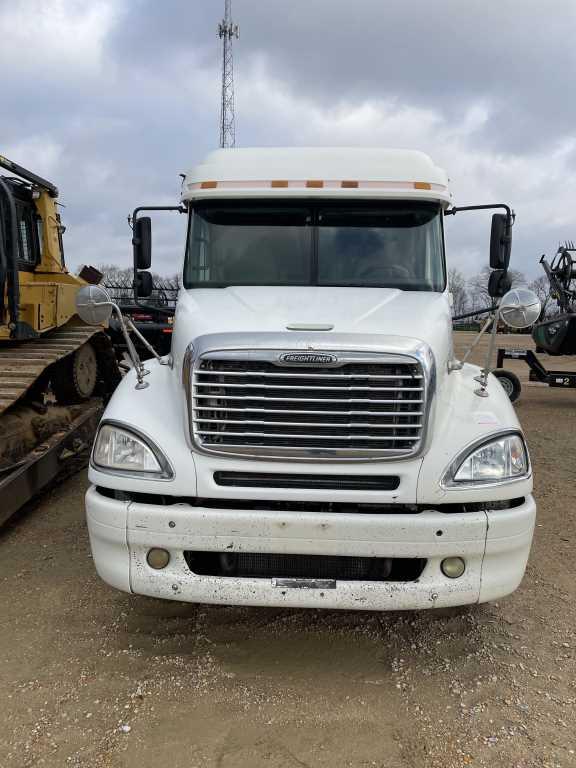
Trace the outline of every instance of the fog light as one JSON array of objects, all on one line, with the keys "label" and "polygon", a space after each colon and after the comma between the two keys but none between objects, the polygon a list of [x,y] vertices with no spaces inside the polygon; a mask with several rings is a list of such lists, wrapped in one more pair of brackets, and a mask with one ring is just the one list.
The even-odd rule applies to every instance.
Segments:
[{"label": "fog light", "polygon": [[465,570],[465,561],[459,557],[451,557],[444,559],[441,563],[441,570],[446,577],[454,579],[462,576]]},{"label": "fog light", "polygon": [[148,551],[147,556],[147,560],[148,564],[151,568],[159,570],[165,568],[168,564],[170,560],[170,555],[168,551],[158,548],[153,548]]}]

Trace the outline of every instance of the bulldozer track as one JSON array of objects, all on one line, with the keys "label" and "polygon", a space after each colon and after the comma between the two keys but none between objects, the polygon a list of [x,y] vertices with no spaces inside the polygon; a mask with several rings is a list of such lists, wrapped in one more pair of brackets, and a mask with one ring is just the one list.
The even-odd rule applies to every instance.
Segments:
[{"label": "bulldozer track", "polygon": [[103,329],[99,327],[85,325],[76,319],[59,328],[49,332],[37,339],[21,342],[0,342],[0,414],[24,396],[41,374],[51,365],[72,353]]},{"label": "bulldozer track", "polygon": [[77,406],[78,413],[69,425],[61,429],[39,444],[22,459],[10,467],[0,470],[0,527],[25,504],[41,492],[53,481],[85,466],[94,434],[103,410],[102,403],[93,399],[82,406]]}]

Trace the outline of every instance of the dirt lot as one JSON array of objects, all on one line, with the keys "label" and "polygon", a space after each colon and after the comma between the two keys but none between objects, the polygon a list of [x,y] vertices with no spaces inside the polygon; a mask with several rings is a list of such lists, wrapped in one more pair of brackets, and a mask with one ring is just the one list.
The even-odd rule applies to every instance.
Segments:
[{"label": "dirt lot", "polygon": [[[28,508],[0,537],[0,689],[0,767],[79,766],[94,768],[200,768],[404,767],[497,766],[516,768],[576,766],[576,593],[574,561],[576,538],[576,490],[575,473],[576,393],[526,384],[516,409],[527,433],[535,467],[539,522],[527,575],[519,591],[500,603],[479,607],[467,615],[448,618],[427,613],[405,614],[348,613],[214,607],[155,601],[114,592],[99,580],[92,566],[83,515],[84,472],[74,477]],[[525,379],[525,366],[513,365]]]}]

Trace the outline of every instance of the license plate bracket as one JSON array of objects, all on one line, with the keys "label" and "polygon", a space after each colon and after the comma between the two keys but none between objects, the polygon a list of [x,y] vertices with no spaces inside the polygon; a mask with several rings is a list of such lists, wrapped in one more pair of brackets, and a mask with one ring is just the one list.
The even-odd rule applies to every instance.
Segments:
[{"label": "license plate bracket", "polygon": [[294,589],[336,589],[336,580],[334,579],[292,578],[276,578],[272,580],[272,585],[275,587]]}]

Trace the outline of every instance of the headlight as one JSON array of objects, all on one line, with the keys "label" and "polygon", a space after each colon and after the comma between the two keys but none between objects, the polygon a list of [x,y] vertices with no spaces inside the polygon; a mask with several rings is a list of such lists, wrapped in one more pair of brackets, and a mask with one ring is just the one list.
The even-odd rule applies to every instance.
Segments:
[{"label": "headlight", "polygon": [[150,445],[146,439],[125,428],[112,423],[105,423],[100,428],[95,443],[92,456],[93,464],[99,469],[123,473],[137,473],[165,478],[173,475],[165,458],[157,448]]},{"label": "headlight", "polygon": [[445,477],[445,485],[495,483],[504,482],[528,476],[529,472],[529,463],[527,451],[522,437],[517,434],[509,434],[489,441],[472,450],[468,455],[455,461]]}]

